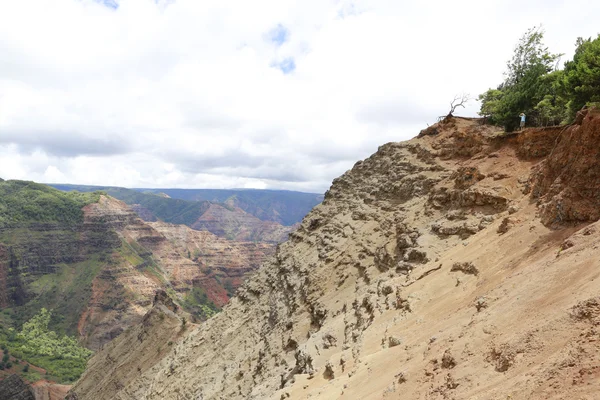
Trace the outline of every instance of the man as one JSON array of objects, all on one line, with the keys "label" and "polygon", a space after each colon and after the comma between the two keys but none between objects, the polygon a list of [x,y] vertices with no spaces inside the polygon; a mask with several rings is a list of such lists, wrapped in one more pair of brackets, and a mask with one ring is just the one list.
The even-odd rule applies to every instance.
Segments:
[{"label": "man", "polygon": [[523,113],[522,113],[518,116],[520,116],[520,130],[521,130],[525,127],[526,115]]}]

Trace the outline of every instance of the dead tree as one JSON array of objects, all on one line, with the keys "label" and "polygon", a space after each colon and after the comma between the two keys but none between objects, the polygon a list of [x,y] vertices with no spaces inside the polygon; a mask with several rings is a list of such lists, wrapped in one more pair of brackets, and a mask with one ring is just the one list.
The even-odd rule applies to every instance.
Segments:
[{"label": "dead tree", "polygon": [[445,116],[441,116],[438,120],[445,120],[451,118],[458,107],[460,107],[465,108],[465,104],[471,99],[469,95],[464,93],[463,94],[457,95],[455,96],[450,105],[450,109],[449,113]]},{"label": "dead tree", "polygon": [[458,107],[460,107],[465,108],[465,104],[470,100],[470,98],[469,94],[464,93],[460,95],[456,95],[451,103],[451,107],[448,116],[453,116],[453,114]]}]

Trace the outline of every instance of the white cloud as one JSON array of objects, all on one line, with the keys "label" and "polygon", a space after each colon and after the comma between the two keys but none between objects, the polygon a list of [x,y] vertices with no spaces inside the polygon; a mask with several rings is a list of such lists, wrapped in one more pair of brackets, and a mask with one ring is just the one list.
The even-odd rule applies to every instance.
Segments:
[{"label": "white cloud", "polygon": [[[120,0],[116,10],[92,0],[19,0],[0,3],[0,177],[44,181],[57,179],[72,183],[151,187],[258,187],[324,191],[333,179],[387,141],[408,139],[445,112],[454,94],[468,92],[475,95],[500,82],[505,65],[519,36],[529,27],[543,23],[548,44],[552,51],[572,54],[575,39],[599,34],[593,15],[600,14],[600,3],[580,0],[571,2],[461,1],[402,2],[389,0],[319,0],[195,1]],[[473,102],[465,113],[474,115],[478,106]]]}]

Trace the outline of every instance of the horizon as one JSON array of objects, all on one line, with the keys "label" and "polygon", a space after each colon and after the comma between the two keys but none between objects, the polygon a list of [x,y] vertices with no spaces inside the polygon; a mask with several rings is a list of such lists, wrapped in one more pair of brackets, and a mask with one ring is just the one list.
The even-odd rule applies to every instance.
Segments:
[{"label": "horizon", "polygon": [[108,188],[112,188],[136,190],[205,190],[228,191],[261,191],[284,192],[289,192],[316,195],[324,195],[324,193],[282,189],[270,189],[248,188],[223,188],[201,187],[196,188],[176,187],[129,187],[106,185],[73,184],[69,183],[51,183],[30,181],[53,187],[56,186],[80,186],[87,187]]}]

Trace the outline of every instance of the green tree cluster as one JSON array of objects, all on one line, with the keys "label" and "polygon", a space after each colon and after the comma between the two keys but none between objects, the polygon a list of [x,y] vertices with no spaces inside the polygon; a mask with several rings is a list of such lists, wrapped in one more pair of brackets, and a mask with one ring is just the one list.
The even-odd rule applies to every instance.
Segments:
[{"label": "green tree cluster", "polygon": [[478,97],[481,102],[480,115],[486,117],[490,123],[504,126],[507,131],[512,131],[518,126],[520,113],[524,112],[528,118],[528,124],[538,126],[556,125],[572,121],[577,111],[583,107],[600,101],[600,35],[595,40],[578,38],[574,59],[567,61],[563,70],[557,69],[561,55],[551,53],[543,43],[544,33],[540,26],[530,29],[520,38],[512,58],[508,63],[504,81],[495,89],[490,89]]},{"label": "green tree cluster", "polygon": [[50,312],[43,307],[39,313],[23,325],[21,332],[17,336],[17,340],[23,342],[21,349],[24,353],[31,352],[43,356],[48,356],[61,359],[87,359],[93,352],[80,346],[74,338],[65,335],[61,337],[54,332],[48,329],[51,316]]},{"label": "green tree cluster", "polygon": [[17,357],[47,370],[50,375],[56,378],[59,382],[68,383],[75,381],[83,372],[92,353],[91,351],[79,345],[76,339],[65,335],[60,337],[56,332],[49,330],[48,325],[51,318],[51,312],[43,308],[32,318],[24,324],[21,331],[9,339],[8,347],[12,349],[13,356]]},{"label": "green tree cluster", "polygon": [[198,287],[194,287],[188,293],[185,297],[182,303],[183,307],[189,312],[196,316],[200,317],[202,319],[206,319],[211,317],[220,311],[219,307],[216,306],[213,302],[209,300],[207,294],[202,288]]},{"label": "green tree cluster", "polygon": [[575,116],[576,112],[586,105],[592,105],[600,102],[600,34],[595,40],[578,38],[576,43],[577,47],[572,61],[566,61],[562,79],[565,95],[568,99],[568,109],[571,119]]},{"label": "green tree cluster", "polygon": [[5,347],[7,346],[3,346],[3,356],[1,361],[0,362],[0,370],[4,370],[5,368],[7,369],[12,367],[12,365],[9,360],[10,360],[9,350]]}]

